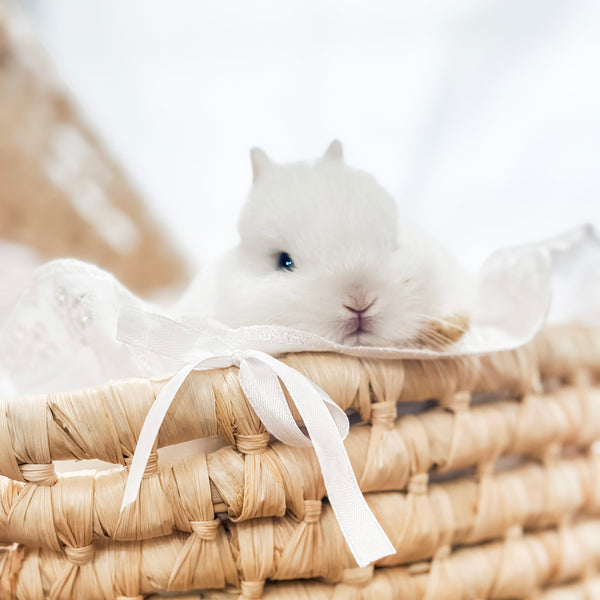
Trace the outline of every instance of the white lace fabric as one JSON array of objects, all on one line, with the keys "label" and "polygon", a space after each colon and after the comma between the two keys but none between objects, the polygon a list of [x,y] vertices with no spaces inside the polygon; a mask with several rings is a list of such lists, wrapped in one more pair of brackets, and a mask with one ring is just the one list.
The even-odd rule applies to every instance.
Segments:
[{"label": "white lace fabric", "polygon": [[[591,227],[583,227],[547,241],[498,251],[484,263],[477,275],[478,295],[469,330],[458,342],[440,351],[426,348],[381,348],[344,346],[308,333],[279,326],[256,326],[231,329],[213,321],[188,318],[173,324],[173,336],[179,336],[183,345],[192,330],[195,347],[205,347],[207,356],[237,350],[258,350],[275,356],[286,352],[325,351],[376,358],[429,358],[467,354],[482,354],[515,348],[529,341],[545,322],[577,321],[600,327],[600,240]],[[51,261],[37,270],[0,331],[0,393],[7,395],[46,393],[99,385],[111,379],[165,374],[176,371],[181,365],[139,345],[121,341],[119,333],[127,330],[125,311],[131,309],[169,314],[165,310],[141,300],[123,286],[110,274],[94,266],[71,259]]]}]

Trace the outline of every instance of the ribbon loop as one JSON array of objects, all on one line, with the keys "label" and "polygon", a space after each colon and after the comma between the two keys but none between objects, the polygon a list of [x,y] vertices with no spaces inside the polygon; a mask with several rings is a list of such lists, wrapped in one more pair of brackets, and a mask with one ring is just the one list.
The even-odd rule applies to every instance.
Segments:
[{"label": "ribbon loop", "polygon": [[279,440],[291,446],[302,447],[311,446],[311,441],[298,427],[290,410],[279,380],[276,374],[263,362],[254,357],[242,362],[240,366],[239,375],[240,383],[245,394],[257,415],[267,430]]},{"label": "ribbon loop", "polygon": [[[349,430],[349,422],[346,414],[324,391],[297,371],[273,357],[261,351],[235,349],[221,355],[206,356],[208,351],[199,346],[198,340],[203,340],[201,331],[195,337],[193,327],[164,316],[129,308],[123,310],[119,316],[118,340],[186,364],[162,389],[149,411],[141,431],[131,465],[120,511],[136,500],[148,460],[167,412],[184,381],[192,371],[238,366],[240,384],[248,401],[269,433],[286,444],[297,447],[313,446],[320,465],[328,498],[346,541],[359,566],[364,566],[396,551],[369,508],[361,492],[343,444]],[[306,428],[308,436],[303,433],[293,417],[282,384],[284,385]],[[174,332],[181,335],[181,345],[173,337]]]}]

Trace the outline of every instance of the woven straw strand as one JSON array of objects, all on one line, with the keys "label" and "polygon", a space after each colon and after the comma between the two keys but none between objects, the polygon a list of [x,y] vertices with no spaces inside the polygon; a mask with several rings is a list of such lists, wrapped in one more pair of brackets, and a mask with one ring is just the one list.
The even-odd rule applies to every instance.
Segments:
[{"label": "woven straw strand", "polygon": [[[562,460],[550,467],[532,463],[495,475],[485,475],[481,481],[460,480],[430,485],[428,489],[414,489],[410,493],[390,492],[366,494],[367,501],[397,549],[397,554],[379,561],[378,565],[387,566],[439,556],[448,545],[469,544],[501,538],[511,531],[562,525],[574,514],[600,515],[600,456]],[[221,587],[238,577],[232,556],[243,556],[242,567],[245,578],[253,581],[271,577],[286,579],[325,576],[335,578],[340,568],[352,568],[354,562],[346,547],[329,505],[313,500],[305,500],[302,520],[292,517],[266,518],[228,524],[226,529],[213,516],[210,501],[204,493],[195,498],[187,494],[185,503],[180,499],[173,505],[179,508],[173,521],[181,529],[192,533],[180,539],[186,540],[170,573],[170,586],[187,589],[175,583],[184,577],[190,562],[202,566],[198,575],[213,574],[211,587]],[[102,547],[101,530],[101,523],[88,521],[87,527],[67,527],[67,519],[53,524],[53,514],[39,512],[27,518],[28,528],[22,541],[31,546],[41,545],[57,550],[66,544],[68,560],[77,565],[85,560],[73,554],[73,548],[88,547],[92,534],[96,535],[96,546]],[[5,537],[18,540],[18,524],[28,513],[17,504],[9,513],[18,522],[5,530]],[[57,515],[63,516],[70,501],[66,497],[69,490],[65,489],[56,503]],[[173,468],[189,472],[207,467],[200,462],[179,464]],[[89,551],[80,551],[89,559]]]},{"label": "woven straw strand", "polygon": [[[262,561],[257,543],[269,544],[259,533],[252,539],[239,537],[241,557],[247,557],[253,564],[241,562],[242,580],[226,582],[236,587],[241,586],[246,598],[295,598],[302,592],[312,598],[317,597],[333,598],[337,591],[355,590],[360,598],[397,598],[423,600],[430,598],[522,598],[532,594],[547,583],[563,583],[585,574],[591,564],[600,564],[600,521],[585,521],[559,531],[547,531],[471,548],[465,548],[427,563],[418,563],[407,568],[377,569],[360,577],[346,576],[344,569],[337,568],[332,579],[340,582],[337,586],[308,582],[268,587],[260,594],[264,579],[255,577],[268,575],[273,566]],[[121,571],[132,568],[131,557],[136,557],[140,595],[176,588],[169,584],[172,569],[186,543],[186,537],[179,534],[161,539],[129,544],[108,543],[98,549],[92,562],[82,567],[67,582],[62,575],[70,567],[63,556],[49,550],[25,551],[6,549],[0,563],[3,569],[0,580],[6,587],[0,590],[4,597],[17,600],[41,597],[33,594],[40,592],[51,598],[85,598],[89,600],[112,598],[123,594],[115,593],[110,568],[121,577]],[[187,589],[211,587],[207,575],[211,569],[218,570],[217,565],[202,565],[192,562],[186,570],[186,577],[178,583]],[[9,579],[4,572],[17,570],[16,563],[21,566],[21,574],[17,579],[13,594],[6,586]],[[118,562],[124,555],[119,547],[127,546],[128,561]],[[257,554],[247,553],[249,543]],[[332,570],[323,565],[323,572]],[[382,595],[382,585],[388,592]],[[323,553],[335,548],[328,546]]]}]

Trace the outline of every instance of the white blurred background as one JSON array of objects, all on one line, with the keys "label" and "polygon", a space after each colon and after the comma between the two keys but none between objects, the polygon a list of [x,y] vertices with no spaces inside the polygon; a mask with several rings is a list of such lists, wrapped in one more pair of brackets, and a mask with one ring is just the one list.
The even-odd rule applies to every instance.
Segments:
[{"label": "white blurred background", "polygon": [[371,172],[396,196],[401,208],[454,250],[466,265],[476,266],[496,247],[540,239],[587,221],[600,225],[600,3],[590,0],[335,1],[240,1],[220,2],[137,0],[28,0],[24,5],[59,71],[113,153],[118,156],[158,216],[196,263],[205,261],[235,241],[235,220],[250,184],[249,147],[263,146],[275,160],[315,158],[335,136],[343,141],[348,163]]}]

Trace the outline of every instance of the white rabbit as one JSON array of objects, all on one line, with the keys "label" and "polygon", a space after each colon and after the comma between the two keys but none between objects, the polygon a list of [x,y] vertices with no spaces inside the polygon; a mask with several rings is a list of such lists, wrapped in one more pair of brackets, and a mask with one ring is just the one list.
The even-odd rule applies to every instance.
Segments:
[{"label": "white rabbit", "polygon": [[229,326],[278,324],[310,332],[343,344],[375,346],[401,346],[426,340],[434,344],[447,343],[460,336],[468,322],[470,295],[470,278],[456,263],[450,254],[415,225],[399,217],[395,201],[369,174],[349,167],[344,162],[341,144],[336,139],[322,157],[313,163],[275,164],[260,148],[251,150],[254,183],[239,220],[240,243],[225,254],[193,283],[179,306],[179,313],[208,316]]}]

